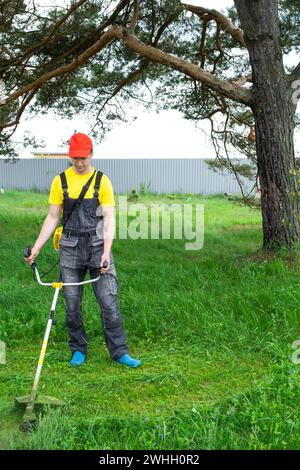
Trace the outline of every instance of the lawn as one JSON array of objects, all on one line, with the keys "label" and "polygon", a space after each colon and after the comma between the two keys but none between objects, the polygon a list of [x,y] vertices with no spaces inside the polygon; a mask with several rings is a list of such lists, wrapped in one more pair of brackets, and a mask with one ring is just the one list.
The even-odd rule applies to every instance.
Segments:
[{"label": "lawn", "polygon": [[[83,305],[85,324],[89,339],[88,361],[83,367],[72,369],[68,363],[70,357],[64,323],[64,297],[59,298],[56,316],[57,324],[53,327],[40,383],[40,392],[65,400],[66,406],[59,410],[49,410],[41,416],[38,431],[23,435],[18,429],[23,415],[14,407],[14,397],[29,394],[53,294],[53,289],[41,287],[33,281],[30,268],[22,261],[23,246],[33,244],[47,212],[47,195],[33,192],[7,192],[0,195],[0,252],[2,263],[0,290],[0,340],[7,342],[7,362],[0,366],[0,449],[300,449],[300,366],[292,362],[292,343],[300,337],[299,252],[265,256],[260,250],[262,239],[260,212],[220,196],[208,197],[201,196],[144,194],[136,201],[150,208],[153,203],[204,205],[205,230],[203,250],[185,251],[186,240],[175,239],[167,240],[115,240],[113,249],[119,280],[119,300],[131,353],[142,360],[142,367],[135,370],[126,369],[110,360],[103,338],[98,306],[89,285],[85,287]],[[37,260],[40,273],[46,272],[59,258],[49,239]],[[46,279],[53,280],[57,274],[57,268]]]}]

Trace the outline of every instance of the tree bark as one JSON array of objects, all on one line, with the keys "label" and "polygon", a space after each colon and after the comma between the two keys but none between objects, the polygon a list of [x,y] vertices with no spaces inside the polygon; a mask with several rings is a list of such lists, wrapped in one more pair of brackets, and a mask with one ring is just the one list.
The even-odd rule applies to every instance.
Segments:
[{"label": "tree bark", "polygon": [[256,133],[256,145],[258,170],[261,187],[261,197],[264,239],[263,243],[264,249],[276,249],[283,245],[290,247],[299,240],[300,231],[299,224],[299,199],[297,193],[297,181],[295,177],[294,132],[296,106],[292,99],[293,92],[289,78],[284,70],[278,23],[278,0],[235,0],[237,10],[245,34],[244,38],[249,52],[252,70],[253,86],[253,96],[252,107],[255,121]]}]

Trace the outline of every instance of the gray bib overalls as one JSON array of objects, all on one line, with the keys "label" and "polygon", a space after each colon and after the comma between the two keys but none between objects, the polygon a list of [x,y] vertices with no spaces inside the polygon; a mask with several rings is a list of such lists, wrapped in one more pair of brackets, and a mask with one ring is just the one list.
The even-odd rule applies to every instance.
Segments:
[{"label": "gray bib overalls", "polygon": [[[91,278],[98,277],[101,259],[104,249],[104,243],[102,235],[102,222],[101,207],[99,203],[99,191],[102,173],[97,173],[91,184],[95,181],[93,197],[89,199],[83,199],[81,205],[75,209],[68,220],[67,219],[71,209],[76,200],[69,197],[65,172],[60,175],[63,191],[63,210],[62,225],[67,220],[60,242],[60,263],[62,279],[66,283],[83,281],[88,269]],[[91,285],[100,308],[101,318],[106,342],[111,358],[115,360],[128,352],[127,345],[118,303],[118,282],[112,253],[110,253],[110,264],[109,271],[101,276],[99,280]],[[83,286],[65,286],[63,289],[66,306],[66,324],[69,335],[69,345],[72,352],[78,351],[87,354],[87,338],[83,323],[82,302]]]}]

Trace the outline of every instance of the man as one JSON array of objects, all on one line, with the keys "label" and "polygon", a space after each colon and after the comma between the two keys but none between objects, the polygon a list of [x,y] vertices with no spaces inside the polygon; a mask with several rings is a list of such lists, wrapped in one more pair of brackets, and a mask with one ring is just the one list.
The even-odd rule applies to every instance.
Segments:
[{"label": "man", "polygon": [[[52,182],[49,199],[50,208],[39,235],[31,251],[31,256],[25,260],[28,264],[32,263],[56,228],[62,209],[63,213],[62,223],[64,228],[60,241],[60,264],[62,281],[66,283],[80,282],[84,280],[87,270],[89,270],[91,278],[97,278],[101,272],[100,279],[92,284],[95,296],[100,306],[101,317],[106,342],[110,355],[113,360],[126,366],[134,368],[140,365],[141,361],[134,359],[129,355],[117,298],[118,282],[111,249],[115,231],[115,203],[112,185],[108,177],[100,172],[95,172],[94,176],[81,204],[72,211],[72,207],[79,196],[83,187],[93,175],[94,169],[91,165],[93,150],[92,140],[86,135],[81,133],[74,133],[69,142],[69,156],[73,165],[60,175],[56,176]],[[83,286],[67,286],[63,288],[66,305],[66,324],[69,335],[69,344],[72,354],[70,365],[75,366],[82,365],[86,361],[87,349],[87,339],[83,323],[83,317],[81,305]]]}]

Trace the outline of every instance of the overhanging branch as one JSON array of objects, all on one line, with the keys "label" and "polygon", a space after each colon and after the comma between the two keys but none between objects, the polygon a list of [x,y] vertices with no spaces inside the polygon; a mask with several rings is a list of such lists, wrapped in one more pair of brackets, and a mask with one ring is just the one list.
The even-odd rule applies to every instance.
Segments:
[{"label": "overhanging branch", "polygon": [[[31,90],[31,92],[26,96],[21,105],[18,111],[15,119],[13,122],[5,123],[4,124],[0,123],[0,134],[4,128],[14,127],[16,129],[20,121],[21,117],[27,106],[29,104],[36,94],[38,90],[38,88]],[[11,136],[14,133],[12,132]]]},{"label": "overhanging branch", "polygon": [[229,18],[218,11],[214,9],[210,9],[198,6],[191,5],[187,4],[182,5],[189,11],[196,14],[203,20],[207,15],[211,19],[213,19],[226,31],[238,42],[241,46],[246,47],[244,39],[244,33],[242,29],[236,28],[234,24],[229,20]]},{"label": "overhanging branch", "polygon": [[[96,118],[96,124],[102,112],[105,107],[110,101],[113,98],[122,90],[128,85],[135,81],[143,72],[147,67],[149,62],[146,60],[142,60],[138,69],[135,70],[130,73],[122,80],[120,82],[114,89],[112,93],[105,100],[98,111]],[[95,126],[95,124],[92,129],[92,131],[94,130]]]},{"label": "overhanging branch", "polygon": [[220,79],[208,72],[200,68],[196,65],[185,61],[154,47],[148,45],[138,40],[135,36],[131,34],[125,29],[121,27],[115,27],[115,36],[122,40],[131,49],[140,55],[152,61],[166,66],[172,68],[189,76],[195,80],[199,81],[221,94],[233,100],[247,105],[251,105],[252,99],[252,95],[251,91],[237,85]]},{"label": "overhanging branch", "polygon": [[89,44],[97,39],[104,31],[107,28],[114,24],[115,21],[119,14],[126,5],[129,4],[130,0],[121,0],[114,10],[111,15],[100,24],[100,26],[95,29],[92,34],[85,37],[80,41],[74,45],[68,50],[64,52],[61,56],[51,60],[43,65],[49,67],[57,61],[65,60],[69,55],[74,54],[76,50],[81,50],[85,48],[85,44]]},{"label": "overhanging branch", "polygon": [[50,72],[44,74],[40,77],[29,84],[21,88],[15,92],[10,95],[7,99],[3,100],[3,104],[6,104],[17,99],[31,90],[36,88],[40,88],[43,84],[47,82],[53,78],[61,75],[67,73],[69,73],[79,68],[83,65],[88,62],[88,60],[100,51],[110,42],[116,38],[115,30],[119,28],[112,28],[102,35],[99,40],[77,57],[68,64],[64,66],[55,69]]},{"label": "overhanging branch", "polygon": [[8,65],[15,65],[22,62],[24,59],[28,59],[30,57],[45,45],[50,42],[53,37],[61,27],[68,19],[74,12],[77,9],[84,4],[87,0],[79,0],[79,1],[71,5],[67,12],[62,17],[52,28],[47,36],[38,44],[36,44],[26,51],[22,56],[18,57],[15,61]]},{"label": "overhanging branch", "polygon": [[127,46],[145,59],[149,61],[155,62],[181,72],[195,80],[204,84],[211,89],[223,96],[244,104],[251,106],[252,100],[252,92],[240,86],[236,83],[222,80],[194,64],[162,51],[156,47],[151,46],[140,41],[126,29],[120,26],[114,26],[107,31],[90,47],[66,65],[57,68],[40,76],[39,78],[15,91],[2,103],[4,105],[17,99],[33,90],[37,90],[45,83],[56,77],[73,72],[87,63],[90,58],[94,56],[104,48],[113,40],[118,39],[124,42]]}]

